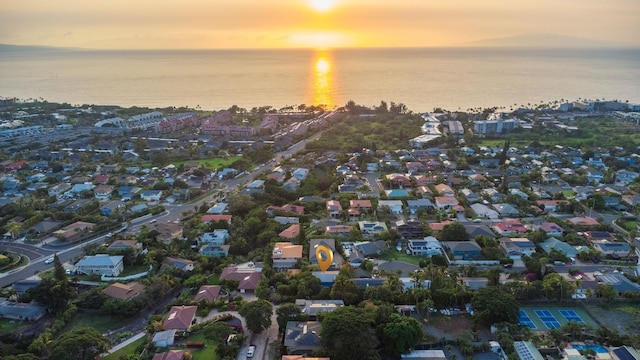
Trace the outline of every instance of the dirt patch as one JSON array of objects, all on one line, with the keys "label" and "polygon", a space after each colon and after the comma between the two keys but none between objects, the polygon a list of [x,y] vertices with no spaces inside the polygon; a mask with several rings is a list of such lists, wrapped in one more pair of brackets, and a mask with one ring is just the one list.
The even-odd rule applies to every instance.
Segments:
[{"label": "dirt patch", "polygon": [[465,335],[470,335],[473,328],[473,323],[472,319],[466,316],[460,316],[439,316],[431,317],[429,324],[431,326],[438,330],[439,332],[448,334],[444,336],[448,339],[456,339]]},{"label": "dirt patch", "polygon": [[625,334],[635,334],[640,333],[640,312],[637,312],[637,304],[627,303],[622,304],[615,304],[608,306],[587,305],[585,309],[600,325],[612,330],[615,329],[618,333]]}]

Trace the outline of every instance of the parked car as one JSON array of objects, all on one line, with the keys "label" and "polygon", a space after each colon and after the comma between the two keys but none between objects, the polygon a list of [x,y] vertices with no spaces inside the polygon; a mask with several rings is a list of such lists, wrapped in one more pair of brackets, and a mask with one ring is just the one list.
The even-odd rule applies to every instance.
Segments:
[{"label": "parked car", "polygon": [[54,258],[52,257],[50,258],[49,258],[45,260],[45,264],[50,264],[54,262]]},{"label": "parked car", "polygon": [[257,348],[253,345],[250,345],[247,351],[246,358],[253,358],[255,352],[255,348]]}]

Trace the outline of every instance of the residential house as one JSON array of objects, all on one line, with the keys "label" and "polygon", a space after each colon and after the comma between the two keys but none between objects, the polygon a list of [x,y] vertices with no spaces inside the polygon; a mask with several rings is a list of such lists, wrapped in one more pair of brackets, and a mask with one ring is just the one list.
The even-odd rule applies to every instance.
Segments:
[{"label": "residential house", "polygon": [[550,222],[546,222],[533,226],[537,230],[541,230],[543,231],[549,236],[559,237],[563,235],[564,229],[559,225],[555,223]]},{"label": "residential house", "polygon": [[435,205],[428,199],[423,198],[421,199],[411,200],[407,200],[407,207],[410,213],[410,214],[414,215],[420,210],[431,210],[435,209]]},{"label": "residential house", "polygon": [[238,285],[237,289],[240,293],[253,292],[256,288],[261,279],[261,269],[258,269],[253,262],[251,262],[234,266],[229,266],[224,268],[220,277],[220,280],[228,279],[238,281]]},{"label": "residential house", "polygon": [[332,218],[339,218],[343,209],[339,201],[335,200],[330,200],[326,202],[326,209],[329,217]]},{"label": "residential house", "polygon": [[629,184],[633,182],[634,180],[640,176],[640,173],[624,169],[623,169],[616,172],[616,182],[628,185]]},{"label": "residential house", "polygon": [[436,238],[431,236],[427,236],[422,240],[408,240],[408,251],[414,256],[420,256],[424,255],[429,257],[433,255],[442,255],[443,251],[442,247],[440,243]]},{"label": "residential house", "polygon": [[212,215],[221,215],[227,212],[228,206],[229,205],[225,202],[220,202],[215,204],[210,208],[208,209],[206,213]]},{"label": "residential house", "polygon": [[309,355],[319,350],[321,346],[320,341],[320,335],[322,327],[321,323],[318,321],[308,321],[304,322],[292,321],[288,321],[287,324],[284,336],[284,346],[287,350],[287,353],[291,355],[302,355],[307,354]]},{"label": "residential house", "polygon": [[158,201],[161,199],[162,195],[162,191],[160,190],[144,190],[140,191],[140,196],[142,200],[147,201]]},{"label": "residential house", "polygon": [[361,212],[370,212],[372,209],[372,205],[371,200],[350,200],[349,205],[350,209],[356,209],[360,211]]},{"label": "residential house", "polygon": [[0,298],[0,318],[4,318],[9,319],[23,321],[34,321],[38,320],[44,316],[47,309],[35,303],[21,303],[8,300],[5,298]]},{"label": "residential house", "polygon": [[203,300],[208,302],[217,301],[220,297],[221,289],[221,285],[202,285],[199,289],[194,299],[195,303]]},{"label": "residential house", "polygon": [[473,210],[477,217],[482,218],[495,220],[500,218],[500,214],[497,211],[490,208],[487,205],[479,203],[475,203],[470,205],[470,208]]},{"label": "residential house", "polygon": [[115,240],[107,249],[108,252],[125,251],[129,251],[130,249],[133,253],[138,254],[142,249],[142,244],[134,240]]},{"label": "residential house", "polygon": [[631,248],[628,242],[613,242],[606,240],[595,240],[591,242],[595,250],[605,256],[609,255],[615,258],[625,258],[629,256],[631,252]]},{"label": "residential house", "polygon": [[145,286],[137,282],[125,284],[117,282],[106,287],[103,291],[106,296],[114,299],[122,301],[126,301],[136,297],[142,294],[145,290]]},{"label": "residential house", "polygon": [[359,221],[358,224],[360,230],[363,238],[368,239],[374,238],[376,236],[387,230],[386,224],[384,222],[374,221]]},{"label": "residential house", "polygon": [[88,275],[96,274],[106,276],[115,277],[119,275],[124,269],[123,261],[124,257],[119,255],[115,256],[110,256],[107,254],[99,254],[92,256],[86,256],[75,265],[77,272]]},{"label": "residential house", "polygon": [[514,217],[520,215],[520,213],[515,207],[510,204],[504,203],[500,203],[498,204],[494,204],[492,205],[494,209],[498,212],[501,217]]},{"label": "residential house", "polygon": [[480,257],[482,252],[482,248],[474,241],[449,241],[445,242],[441,242],[446,251],[453,254],[453,259],[458,260],[474,260]]},{"label": "residential house", "polygon": [[635,293],[640,292],[640,285],[632,281],[628,278],[622,273],[617,273],[607,273],[595,276],[598,281],[603,283],[607,285],[611,285],[617,292],[620,295],[626,292]]},{"label": "residential house", "polygon": [[290,204],[286,204],[282,206],[268,206],[266,210],[267,216],[272,217],[276,215],[274,214],[281,213],[293,213],[297,215],[303,215],[304,213],[305,208],[303,206]]},{"label": "residential house", "polygon": [[308,175],[309,171],[309,169],[303,168],[298,168],[291,173],[292,176],[300,181],[305,180]]},{"label": "residential house", "polygon": [[232,216],[233,215],[216,215],[206,214],[201,216],[201,222],[204,224],[208,224],[215,223],[223,221],[227,223],[227,224],[231,224]]},{"label": "residential house", "polygon": [[300,186],[301,182],[298,178],[292,177],[285,181],[282,186],[283,188],[292,192],[293,192],[297,191]]},{"label": "residential house", "polygon": [[496,233],[501,236],[507,236],[517,234],[524,234],[527,232],[527,228],[518,220],[509,220],[498,223],[494,224],[493,228]]},{"label": "residential house", "polygon": [[461,195],[465,198],[468,203],[471,204],[481,201],[482,199],[480,196],[471,190],[466,188],[460,190]]},{"label": "residential house", "polygon": [[484,277],[461,277],[460,279],[463,283],[466,286],[472,291],[476,291],[480,289],[481,288],[488,286],[489,280],[488,278]]},{"label": "residential house", "polygon": [[526,238],[512,238],[504,237],[499,239],[500,247],[504,254],[508,257],[513,257],[530,256],[536,252],[535,244]]},{"label": "residential house", "polygon": [[91,231],[95,224],[81,221],[76,222],[71,224],[58,230],[53,233],[57,238],[63,241],[73,242],[78,240],[84,235]]},{"label": "residential house", "polygon": [[385,241],[381,240],[373,242],[364,242],[356,243],[353,247],[356,253],[356,257],[364,258],[372,256],[378,256],[380,255],[389,248]]},{"label": "residential house", "polygon": [[440,211],[448,211],[453,209],[454,207],[459,205],[459,204],[458,200],[454,197],[446,196],[437,196],[439,197],[435,197],[435,202],[436,208]]},{"label": "residential house", "polygon": [[[155,347],[168,347],[173,346],[175,337],[177,331],[174,329],[162,331],[155,333],[152,339],[152,343],[153,343]],[[180,357],[179,360],[183,360]],[[154,358],[155,360],[155,354]]]},{"label": "residential house", "polygon": [[199,252],[200,255],[209,256],[221,257],[225,257],[228,256],[229,248],[230,250],[230,245],[221,245],[205,244],[200,247]]},{"label": "residential house", "polygon": [[437,184],[436,186],[435,184],[435,189],[439,197],[454,197],[455,193],[453,189],[449,186],[445,184]]},{"label": "residential house", "polygon": [[489,188],[481,191],[481,194],[488,197],[492,203],[496,203],[504,201],[506,197],[506,195],[498,191],[497,189],[493,188]]},{"label": "residential house", "polygon": [[331,312],[335,310],[340,307],[344,306],[344,300],[318,300],[300,299],[296,299],[295,304],[297,306],[300,308],[302,314],[307,314],[310,320],[316,320],[319,313],[326,313]]},{"label": "residential house", "polygon": [[351,225],[333,225],[331,226],[326,226],[325,229],[325,235],[329,236],[342,237],[349,237],[353,228]]},{"label": "residential house", "polygon": [[178,331],[188,331],[195,321],[195,317],[197,310],[197,306],[183,306],[175,306],[171,307],[167,317],[162,325],[162,330],[170,330],[174,329]]},{"label": "residential house", "polygon": [[67,183],[60,183],[55,185],[48,189],[48,195],[51,196],[59,197],[63,194],[71,189],[71,185]]},{"label": "residential house", "polygon": [[343,262],[343,259],[339,252],[336,251],[336,243],[335,239],[328,238],[320,239],[310,239],[309,264],[314,265],[318,264],[318,260],[316,256],[316,248],[321,245],[327,246],[333,253],[333,261],[329,269],[339,269]]},{"label": "residential house", "polygon": [[415,220],[399,220],[395,222],[395,227],[398,233],[401,237],[406,239],[413,238],[422,238],[424,235],[424,227],[421,221]]},{"label": "residential house", "polygon": [[290,239],[295,239],[299,237],[301,229],[301,225],[298,223],[297,224],[293,224],[281,232],[280,232],[278,236],[283,238]]},{"label": "residential house", "polygon": [[402,214],[403,210],[403,204],[401,200],[379,200],[378,203],[378,210],[380,211],[384,208],[388,208],[391,213],[394,214]]},{"label": "residential house", "polygon": [[559,252],[563,254],[569,258],[575,258],[578,254],[577,249],[567,243],[557,239],[554,237],[550,237],[543,242],[538,245],[548,254],[554,249]]},{"label": "residential house", "polygon": [[223,245],[227,241],[229,237],[229,233],[227,229],[214,229],[214,231],[205,233],[201,236],[198,242],[199,245],[207,244],[210,245]]},{"label": "residential house", "polygon": [[296,265],[298,261],[302,258],[303,246],[301,245],[295,245],[289,242],[276,242],[274,246],[272,253],[273,267],[276,271],[283,271],[289,269]]},{"label": "residential house", "polygon": [[162,264],[164,265],[176,267],[181,270],[191,272],[189,271],[193,271],[195,266],[195,262],[190,260],[179,258],[167,257],[163,260]]},{"label": "residential house", "polygon": [[526,341],[516,341],[512,343],[515,349],[518,356],[519,360],[545,360],[545,358],[536,347],[532,342]]},{"label": "residential house", "polygon": [[180,239],[183,235],[183,227],[179,224],[171,222],[159,222],[155,224],[155,229],[158,233],[156,240],[165,244],[168,244],[175,239]]},{"label": "residential house", "polygon": [[611,350],[611,354],[614,360],[640,360],[640,351],[627,345],[620,346],[622,347],[615,348]]},{"label": "residential house", "polygon": [[298,224],[299,222],[299,218],[295,217],[279,216],[275,216],[273,219],[277,222],[282,225],[294,224]]},{"label": "residential house", "polygon": [[595,219],[591,217],[582,216],[580,217],[573,217],[566,220],[575,226],[581,228],[581,229],[592,228],[600,225],[600,223]]}]

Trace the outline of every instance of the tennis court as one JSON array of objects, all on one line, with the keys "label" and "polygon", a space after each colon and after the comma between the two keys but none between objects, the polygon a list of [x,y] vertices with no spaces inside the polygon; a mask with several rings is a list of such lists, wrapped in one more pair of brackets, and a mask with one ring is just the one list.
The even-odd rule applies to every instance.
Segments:
[{"label": "tennis court", "polygon": [[589,325],[595,328],[599,327],[591,317],[581,308],[567,308],[545,307],[527,307],[519,309],[519,323],[532,329],[538,331],[545,331],[558,328],[570,322]]}]

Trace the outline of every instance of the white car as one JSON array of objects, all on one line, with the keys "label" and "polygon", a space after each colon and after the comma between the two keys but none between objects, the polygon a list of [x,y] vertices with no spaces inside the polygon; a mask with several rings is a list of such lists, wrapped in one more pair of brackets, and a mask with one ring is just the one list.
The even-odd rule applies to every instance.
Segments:
[{"label": "white car", "polygon": [[247,351],[246,358],[253,358],[255,351],[256,346],[250,345]]},{"label": "white car", "polygon": [[54,262],[54,258],[52,257],[50,258],[49,258],[45,260],[45,264],[50,264]]}]

